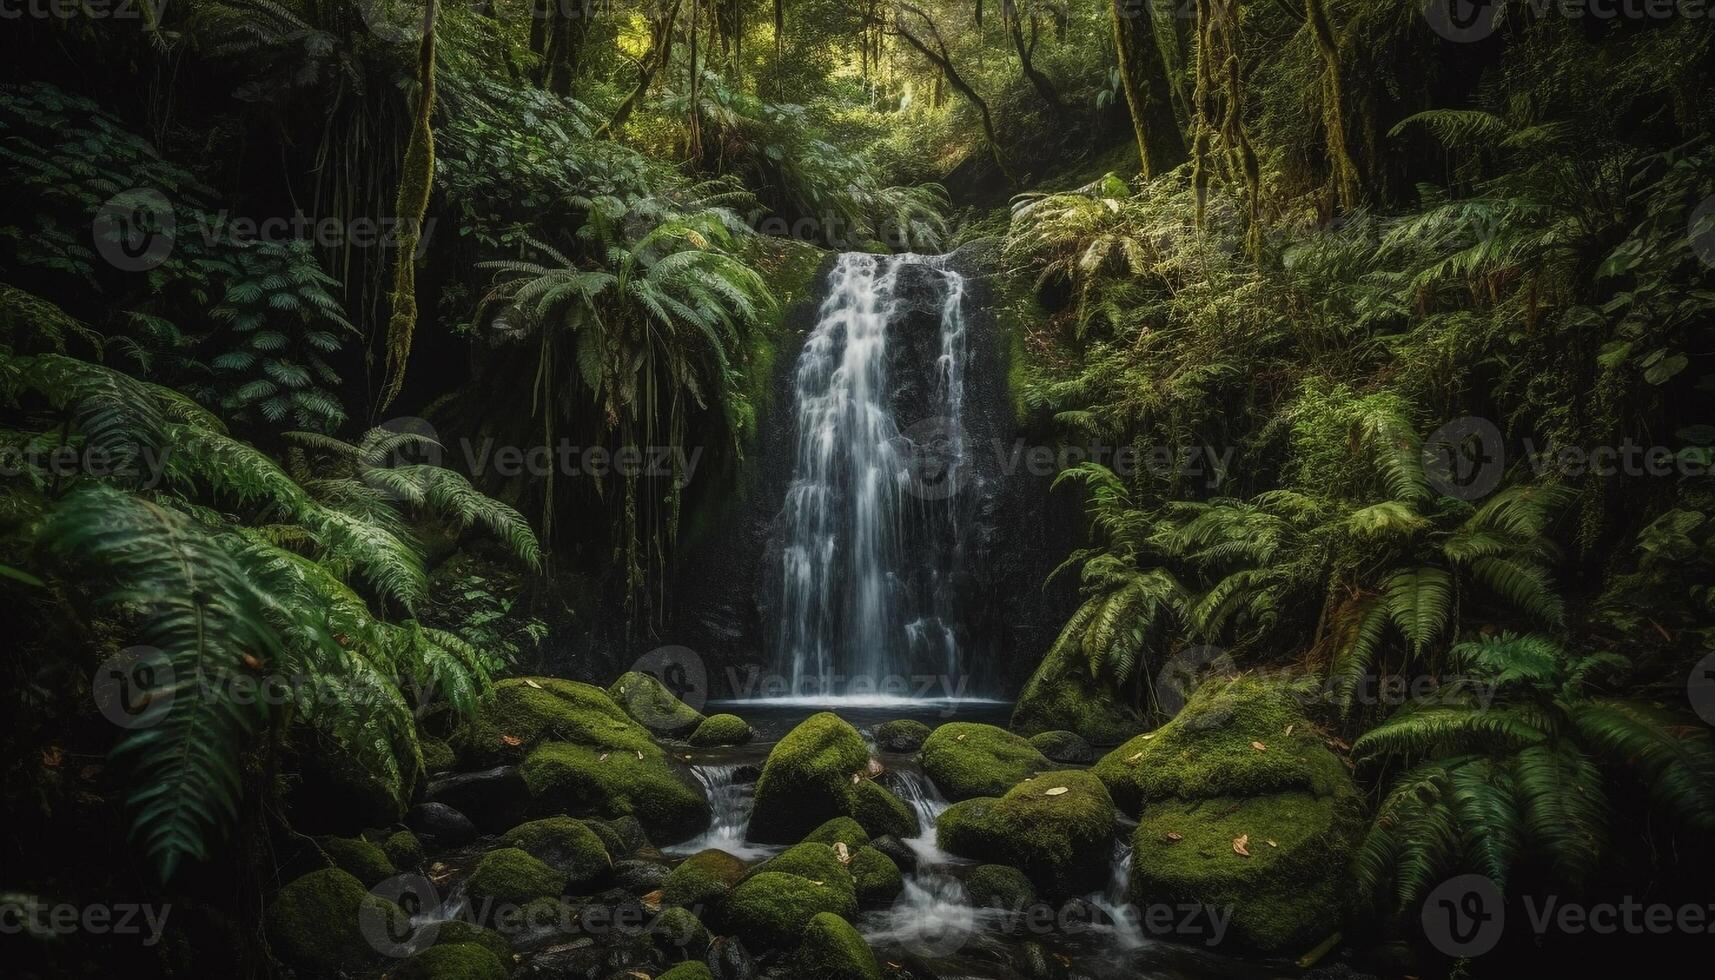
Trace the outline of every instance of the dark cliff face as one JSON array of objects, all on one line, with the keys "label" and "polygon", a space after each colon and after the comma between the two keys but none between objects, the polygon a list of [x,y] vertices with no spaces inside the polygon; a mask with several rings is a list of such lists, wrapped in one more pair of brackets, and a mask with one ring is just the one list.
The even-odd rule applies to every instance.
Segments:
[{"label": "dark cliff face", "polygon": [[[1017,426],[1007,385],[1010,343],[991,314],[986,253],[970,248],[951,257],[949,266],[965,276],[966,356],[962,437],[964,466],[948,489],[937,485],[949,434],[941,424],[936,369],[947,280],[929,266],[901,268],[894,295],[901,314],[889,327],[888,382],[895,419],[914,446],[926,489],[905,514],[914,559],[902,572],[898,589],[954,613],[964,679],[944,680],[945,664],[938,654],[919,650],[910,659],[910,672],[940,695],[952,686],[967,694],[1012,695],[1033,670],[1071,605],[1066,587],[1044,593],[1041,582],[1063,555],[1053,542],[1075,542],[1080,524],[1073,495],[1049,493],[1050,477],[1029,474],[1017,462],[1029,444]],[[813,298],[786,312],[786,332],[798,340],[782,346],[774,363],[773,402],[738,473],[699,501],[701,530],[678,557],[669,586],[670,619],[659,640],[689,647],[705,660],[713,697],[758,694],[764,677],[777,676],[782,503],[793,473],[797,434],[793,382],[803,338],[815,326],[833,256],[821,268]]]}]

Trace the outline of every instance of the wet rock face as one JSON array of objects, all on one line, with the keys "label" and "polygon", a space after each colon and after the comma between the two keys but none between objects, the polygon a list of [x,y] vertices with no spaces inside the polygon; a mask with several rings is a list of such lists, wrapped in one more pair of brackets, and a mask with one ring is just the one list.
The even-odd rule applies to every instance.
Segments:
[{"label": "wet rock face", "polygon": [[463,814],[482,832],[497,833],[509,829],[518,822],[528,805],[529,792],[516,766],[502,765],[478,772],[462,773],[437,779],[430,783],[426,795],[428,801],[446,806]]}]

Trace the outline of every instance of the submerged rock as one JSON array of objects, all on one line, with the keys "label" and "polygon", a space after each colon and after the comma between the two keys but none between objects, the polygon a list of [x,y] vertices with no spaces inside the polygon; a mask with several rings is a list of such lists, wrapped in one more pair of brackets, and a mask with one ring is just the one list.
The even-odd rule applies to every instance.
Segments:
[{"label": "submerged rock", "polygon": [[706,828],[711,819],[711,808],[701,792],[680,775],[679,767],[651,742],[632,751],[561,742],[546,742],[539,746],[519,768],[530,794],[532,810],[539,813],[565,813],[611,819],[628,816],[636,817],[654,842],[669,844],[685,840]]},{"label": "submerged rock", "polygon": [[503,836],[502,843],[509,847],[520,849],[567,877],[567,886],[575,890],[601,879],[614,865],[600,837],[581,821],[565,816],[557,816],[531,821],[514,827]]},{"label": "submerged rock", "polygon": [[1068,651],[1051,650],[1021,691],[1013,711],[1011,728],[1027,735],[1059,730],[1072,731],[1097,745],[1114,745],[1137,733],[1143,726],[1135,711],[1120,701],[1110,685],[1091,676],[1088,666]]},{"label": "submerged rock", "polygon": [[733,746],[747,744],[755,737],[751,726],[741,718],[732,714],[718,714],[709,717],[696,727],[687,740],[691,745],[699,747]]},{"label": "submerged rock", "polygon": [[920,749],[933,730],[927,725],[914,719],[898,719],[881,724],[876,731],[876,740],[879,747],[884,751],[896,753],[905,753],[914,752]]},{"label": "submerged rock", "polygon": [[917,828],[916,816],[897,798],[869,778],[869,751],[856,729],[833,714],[823,711],[802,722],[772,748],[757,784],[749,835],[752,840],[765,843],[786,843],[802,839],[805,834],[834,817],[851,816],[870,834],[914,835]]},{"label": "submerged rock", "polygon": [[1116,820],[1115,808],[1102,782],[1084,770],[1048,772],[1020,784],[999,798],[975,798],[955,804],[943,813],[937,825],[938,844],[947,851],[974,859],[1018,866],[1044,896],[1057,899],[1098,890],[1108,879]]},{"label": "submerged rock", "polygon": [[305,874],[284,886],[275,897],[267,912],[267,929],[273,952],[286,964],[311,975],[328,975],[380,965],[383,957],[364,934],[365,919],[384,927],[388,936],[400,936],[408,934],[408,917],[398,906],[370,894],[356,877],[336,867]]},{"label": "submerged rock", "polygon": [[984,796],[999,796],[1033,773],[1053,769],[1053,764],[1025,738],[992,725],[954,722],[939,726],[923,745],[921,760],[924,771],[947,798],[955,801]]},{"label": "submerged rock", "polygon": [[881,971],[873,952],[858,931],[850,924],[838,916],[824,912],[811,918],[791,959],[793,976],[823,980],[881,980]]},{"label": "submerged rock", "polygon": [[705,717],[695,709],[685,704],[652,675],[641,671],[632,671],[624,674],[609,687],[607,693],[625,712],[630,718],[651,731],[669,737],[678,738],[688,735],[705,722]]},{"label": "submerged rock", "polygon": [[465,767],[484,767],[523,760],[541,743],[551,740],[593,746],[606,750],[638,751],[654,745],[647,730],[638,724],[601,688],[559,678],[513,678],[498,682],[448,741]]},{"label": "submerged rock", "polygon": [[1095,761],[1096,753],[1088,741],[1073,732],[1063,731],[1043,732],[1030,737],[1029,741],[1048,758],[1055,762],[1071,764],[1088,764]]}]

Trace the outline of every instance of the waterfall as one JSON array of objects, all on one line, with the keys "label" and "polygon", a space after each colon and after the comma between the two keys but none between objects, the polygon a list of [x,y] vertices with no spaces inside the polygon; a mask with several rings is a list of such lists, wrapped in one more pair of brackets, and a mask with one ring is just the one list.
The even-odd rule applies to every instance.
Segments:
[{"label": "waterfall", "polygon": [[698,765],[690,768],[701,785],[710,804],[712,815],[710,827],[697,838],[668,848],[669,853],[689,855],[708,848],[717,848],[744,859],[749,860],[772,853],[774,849],[746,843],[745,838],[754,800],[754,784],[737,778],[744,765]]},{"label": "waterfall", "polygon": [[1109,915],[1113,921],[1112,929],[1114,941],[1121,950],[1139,949],[1150,941],[1131,912],[1127,898],[1133,852],[1132,846],[1122,840],[1115,840],[1113,862],[1108,884],[1104,892],[1092,895],[1087,899],[1093,905]]},{"label": "waterfall", "polygon": [[[797,438],[793,472],[782,510],[779,660],[797,696],[873,693],[919,672],[943,671],[949,694],[961,670],[957,615],[949,596],[959,551],[925,547],[927,541],[958,538],[957,492],[968,475],[963,423],[966,355],[963,278],[932,257],[848,253],[840,256],[829,276],[828,293],[796,366],[794,386]],[[939,334],[928,364],[901,363],[916,347],[907,333],[910,313],[921,312],[915,292],[926,280],[938,293]],[[903,428],[897,415],[906,377],[931,376],[928,405],[916,405]]]},{"label": "waterfall", "polygon": [[934,785],[922,772],[912,769],[890,769],[883,776],[884,785],[915,812],[919,823],[919,835],[903,842],[916,852],[920,866],[926,867],[946,863],[953,858],[936,845],[936,823],[939,817],[950,805]]}]

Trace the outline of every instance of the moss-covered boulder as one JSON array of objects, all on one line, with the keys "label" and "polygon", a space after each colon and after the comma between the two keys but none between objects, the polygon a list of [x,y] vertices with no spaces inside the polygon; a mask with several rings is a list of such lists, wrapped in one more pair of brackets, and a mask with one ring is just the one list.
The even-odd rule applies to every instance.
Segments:
[{"label": "moss-covered boulder", "polygon": [[650,922],[648,929],[652,941],[656,947],[675,959],[701,959],[707,952],[712,938],[708,930],[694,913],[683,907],[671,907],[664,910]]},{"label": "moss-covered boulder", "polygon": [[680,738],[690,734],[705,721],[705,717],[695,709],[684,703],[651,674],[639,671],[632,671],[624,674],[608,688],[608,694],[634,721],[653,732],[667,737]]},{"label": "moss-covered boulder", "polygon": [[852,816],[870,835],[889,834],[908,838],[916,833],[916,817],[901,801],[869,778],[869,750],[857,730],[831,713],[823,712],[804,720],[772,748],[757,784],[749,834],[752,840],[767,843],[788,843],[802,839],[810,831],[836,816]]},{"label": "moss-covered boulder", "polygon": [[1173,798],[1194,799],[1218,796],[1246,797],[1295,790],[1322,796],[1347,790],[1352,783],[1346,766],[1325,744],[1323,734],[1304,717],[1300,701],[1288,684],[1243,676],[1204,682],[1175,717],[1156,731],[1131,739],[1099,760],[1091,771],[1104,782],[1118,807],[1135,817],[1145,803]]},{"label": "moss-covered boulder", "polygon": [[664,845],[686,840],[707,827],[712,810],[702,792],[681,776],[679,767],[653,742],[634,749],[617,749],[562,742],[543,742],[519,767],[537,813],[610,818],[635,816],[654,841]]},{"label": "moss-covered boulder", "polygon": [[449,742],[465,768],[482,768],[518,761],[528,756],[539,744],[548,741],[574,743],[606,751],[638,751],[654,747],[648,731],[631,719],[607,693],[594,685],[546,677],[509,679],[498,682],[468,719],[452,735]]},{"label": "moss-covered boulder", "polygon": [[425,735],[420,737],[419,742],[427,774],[433,774],[453,769],[457,764],[457,755],[446,740]]},{"label": "moss-covered boulder", "polygon": [[764,872],[747,877],[730,891],[719,906],[719,923],[725,932],[738,935],[751,951],[795,949],[812,917],[826,911],[849,921],[858,913],[852,890],[781,872]]},{"label": "moss-covered boulder", "polygon": [[697,747],[733,746],[746,744],[753,740],[754,733],[751,727],[739,716],[731,714],[717,714],[709,717],[696,727],[687,740],[690,744]]},{"label": "moss-covered boulder", "polygon": [[612,862],[600,837],[581,821],[564,816],[539,819],[518,825],[504,835],[501,842],[508,847],[518,848],[567,876],[567,886],[574,888],[590,884],[606,874],[612,868]]},{"label": "moss-covered boulder", "polygon": [[802,841],[827,844],[842,842],[853,848],[870,843],[870,836],[855,819],[841,816],[828,821],[805,835]]},{"label": "moss-covered boulder", "polygon": [[703,963],[694,961],[688,961],[672,967],[658,976],[655,980],[715,980],[708,966]]},{"label": "moss-covered boulder", "polygon": [[1015,705],[1010,725],[1012,729],[1025,735],[1058,730],[1070,730],[1096,745],[1114,745],[1136,734],[1143,726],[1135,711],[1124,704],[1108,682],[1093,677],[1087,665],[1069,649],[1050,651],[1020,693]]},{"label": "moss-covered boulder", "polygon": [[878,727],[875,734],[878,747],[884,751],[895,753],[906,753],[918,751],[933,730],[927,725],[914,719],[897,719],[884,723]]},{"label": "moss-covered boulder", "polygon": [[923,769],[947,798],[954,801],[986,796],[998,796],[1034,773],[1053,769],[1053,764],[1025,738],[992,725],[956,722],[942,725],[933,732],[923,745],[921,759]]},{"label": "moss-covered boulder", "polygon": [[998,864],[986,864],[980,866],[969,874],[964,882],[966,893],[974,904],[980,907],[992,907],[1013,910],[1024,909],[1036,901],[1035,889],[1029,878],[1017,868]]},{"label": "moss-covered boulder", "polygon": [[[764,873],[781,873],[795,875],[840,891],[856,900],[856,884],[851,872],[839,858],[833,845],[812,842],[799,844],[756,866],[746,875],[746,879]],[[847,847],[848,858],[852,850]]]},{"label": "moss-covered boulder", "polygon": [[[1147,805],[1135,833],[1130,887],[1133,899],[1141,903],[1200,903],[1231,911],[1231,937],[1261,952],[1285,952],[1307,948],[1339,926],[1345,906],[1344,884],[1354,844],[1364,825],[1362,808],[1355,794],[1317,796],[1300,791],[1248,798],[1216,797],[1194,801],[1172,800]],[[1235,841],[1250,855],[1239,854]]]},{"label": "moss-covered boulder", "polygon": [[628,815],[607,820],[589,819],[584,821],[587,827],[600,837],[610,857],[615,861],[633,856],[642,850],[652,848],[646,829],[635,817]]},{"label": "moss-covered boulder", "polygon": [[334,867],[342,869],[356,878],[367,888],[371,888],[398,873],[397,869],[381,846],[370,841],[358,838],[327,837],[319,840],[318,845]]},{"label": "moss-covered boulder", "polygon": [[435,925],[433,939],[435,945],[475,944],[491,951],[505,963],[510,963],[513,951],[509,940],[500,932],[464,919],[449,919]]},{"label": "moss-covered boulder", "polygon": [[709,905],[725,895],[746,873],[746,865],[741,859],[725,851],[711,848],[699,852],[685,859],[669,874],[663,886],[663,904],[693,908]]},{"label": "moss-covered boulder", "polygon": [[388,974],[389,980],[506,980],[507,966],[495,952],[474,943],[438,944],[413,955]]},{"label": "moss-covered boulder", "polygon": [[567,876],[521,849],[514,847],[504,847],[486,853],[478,862],[467,883],[467,891],[473,902],[521,906],[535,899],[559,896],[565,889]]},{"label": "moss-covered boulder", "polygon": [[409,931],[407,914],[395,904],[368,893],[361,881],[342,869],[328,868],[303,875],[283,887],[268,908],[266,926],[273,952],[283,963],[309,975],[333,975],[342,971],[356,971],[379,965],[384,957],[364,933],[365,924],[384,926],[384,936],[406,936]]},{"label": "moss-covered boulder", "polygon": [[847,868],[853,878],[857,901],[860,908],[884,908],[890,906],[903,890],[903,874],[895,862],[885,854],[873,847],[863,846],[851,851]]},{"label": "moss-covered boulder", "polygon": [[1056,763],[1083,765],[1091,763],[1096,759],[1095,751],[1087,740],[1072,731],[1046,731],[1032,736],[1028,740],[1045,756]]},{"label": "moss-covered boulder", "polygon": [[426,858],[424,847],[416,834],[406,830],[400,830],[387,835],[382,841],[380,846],[393,866],[402,870],[414,870],[423,868]]},{"label": "moss-covered boulder", "polygon": [[790,959],[793,976],[823,980],[881,980],[881,971],[875,956],[861,935],[852,925],[836,915],[823,912],[812,917],[806,927],[801,940]]},{"label": "moss-covered boulder", "polygon": [[1010,864],[1019,867],[1043,895],[1056,899],[1087,893],[1105,885],[1110,867],[1117,812],[1102,782],[1085,770],[1048,772],[1019,784],[999,798],[977,798],[956,803],[943,813],[937,824],[938,844],[945,850],[981,861]]}]

